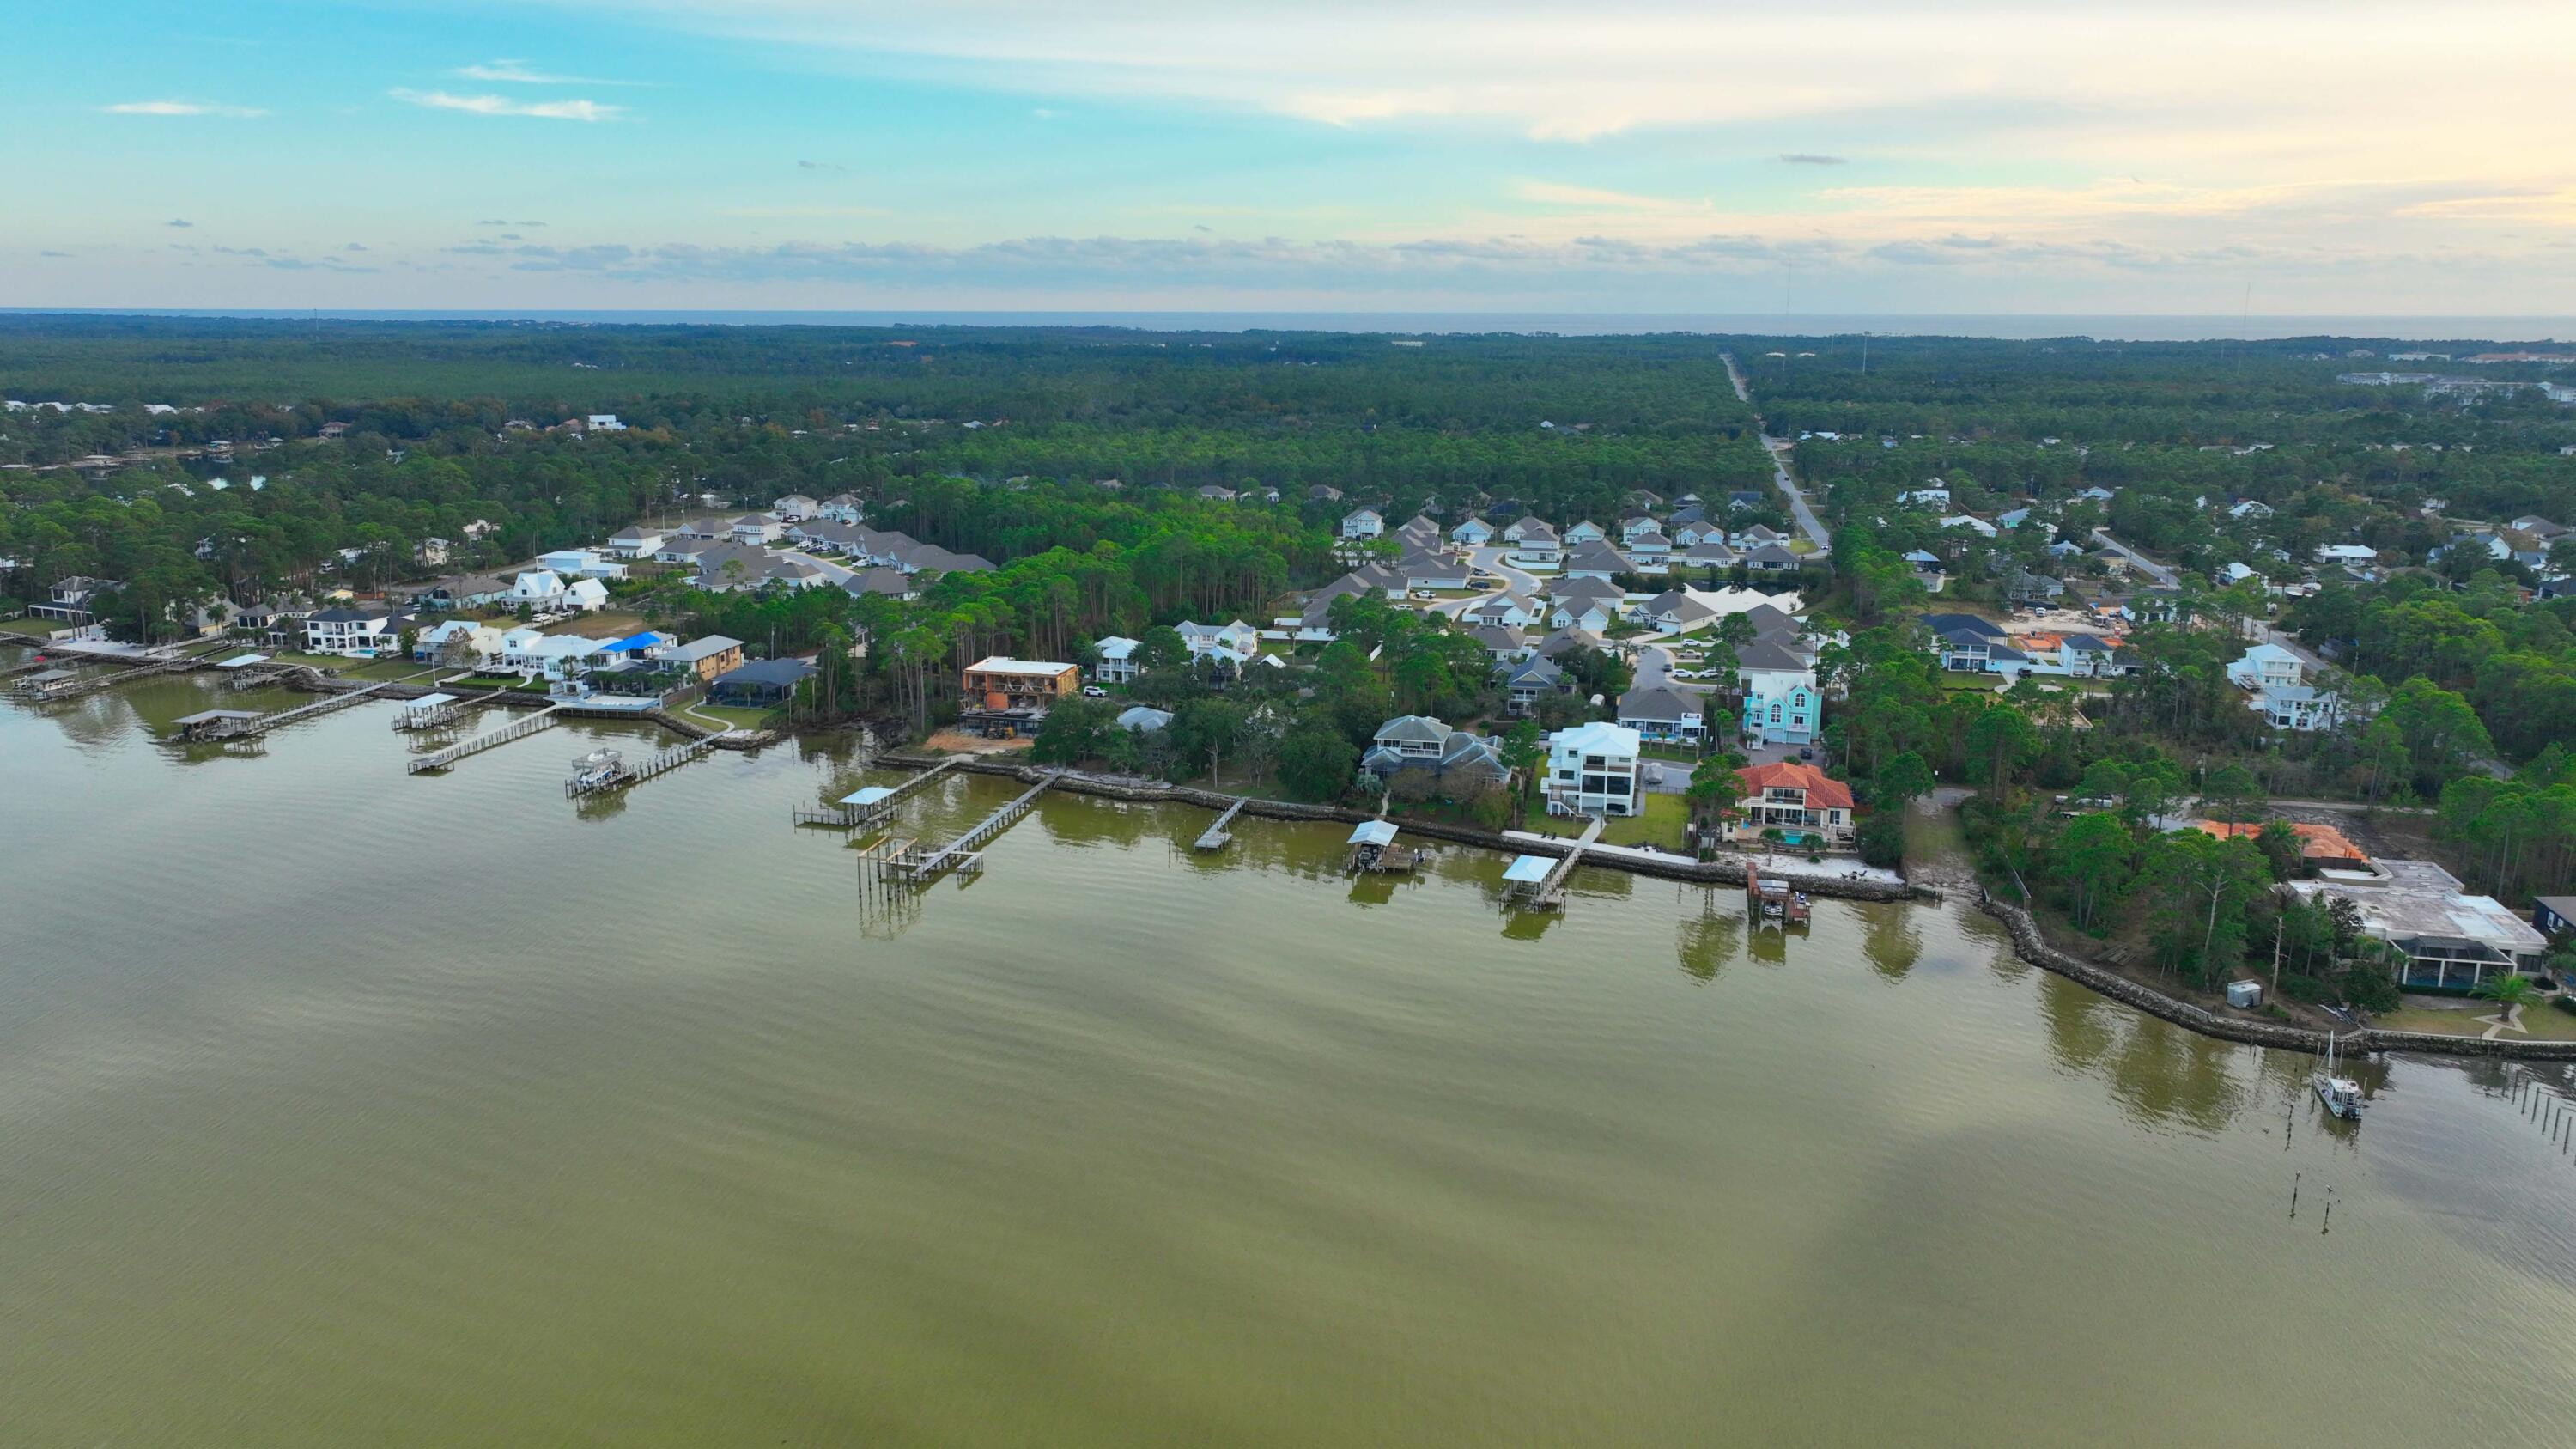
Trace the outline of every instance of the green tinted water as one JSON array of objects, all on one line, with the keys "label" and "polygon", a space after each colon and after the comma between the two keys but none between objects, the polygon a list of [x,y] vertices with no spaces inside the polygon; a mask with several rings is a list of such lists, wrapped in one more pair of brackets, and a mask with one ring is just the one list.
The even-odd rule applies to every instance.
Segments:
[{"label": "green tinted water", "polygon": [[[1221,861],[1190,855],[1202,813],[1054,797],[995,845],[983,880],[882,899],[836,834],[791,829],[787,812],[858,778],[828,752],[719,755],[587,808],[560,797],[568,759],[598,739],[649,749],[644,735],[574,725],[412,779],[381,704],[280,731],[263,758],[180,757],[149,740],[173,716],[242,699],[183,678],[47,710],[0,704],[0,1431],[8,1444],[1130,1444],[2258,1443],[2324,1434],[2376,1443],[2563,1444],[2576,1413],[2562,1365],[2576,1338],[2576,1170],[2529,1116],[2557,1110],[2505,1070],[2422,1060],[2370,1069],[2376,1105],[2357,1135],[2324,1126],[2302,1084],[2311,1063],[2181,1034],[2016,963],[1989,922],[1955,910],[1822,903],[1807,935],[1746,935],[1737,897],[1593,871],[1562,920],[1517,920],[1497,908],[1500,857],[1452,851],[1417,884],[1344,881],[1339,830],[1245,820]],[[907,808],[906,834],[966,823],[1015,787],[958,778]]]}]

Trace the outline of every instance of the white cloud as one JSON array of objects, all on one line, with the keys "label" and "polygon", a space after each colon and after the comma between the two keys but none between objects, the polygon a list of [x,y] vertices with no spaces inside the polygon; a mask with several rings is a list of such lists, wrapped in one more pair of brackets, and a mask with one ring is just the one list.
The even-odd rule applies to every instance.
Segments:
[{"label": "white cloud", "polygon": [[111,114],[171,117],[205,116],[228,118],[253,118],[271,114],[265,108],[172,99],[160,99],[117,103],[99,107],[103,112]]},{"label": "white cloud", "polygon": [[498,59],[490,62],[459,67],[450,73],[462,78],[488,83],[543,85],[594,85],[615,86],[645,84],[639,82],[560,74],[531,70],[524,61],[513,59]]},{"label": "white cloud", "polygon": [[438,90],[421,92],[398,88],[388,92],[391,97],[418,106],[490,116],[512,116],[592,122],[620,120],[628,113],[625,107],[582,99],[536,102],[515,101],[501,95],[460,95]]}]

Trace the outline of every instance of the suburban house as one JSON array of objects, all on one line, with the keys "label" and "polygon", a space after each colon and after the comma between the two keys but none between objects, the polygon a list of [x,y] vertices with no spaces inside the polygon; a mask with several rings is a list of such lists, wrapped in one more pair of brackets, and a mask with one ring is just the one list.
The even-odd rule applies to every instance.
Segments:
[{"label": "suburban house", "polygon": [[2275,644],[2263,643],[2251,647],[2226,667],[2227,678],[2240,687],[2250,689],[2272,686],[2298,685],[2306,682],[2307,663],[2292,651]]},{"label": "suburban house", "polygon": [[1641,739],[1662,742],[1698,743],[1707,733],[1701,699],[1658,684],[1630,689],[1618,702],[1617,721],[1620,726],[1635,731]]},{"label": "suburban house", "polygon": [[1990,539],[1998,537],[1999,530],[1992,522],[1967,514],[1953,514],[1941,517],[1938,521],[1938,527],[1945,529],[1964,529],[1981,537]]},{"label": "suburban house", "polygon": [[660,656],[663,662],[688,669],[700,681],[709,681],[742,665],[744,661],[742,641],[719,635],[711,635],[665,649]]},{"label": "suburban house", "polygon": [[623,558],[649,557],[659,552],[669,536],[664,531],[635,524],[609,536],[606,545],[607,551]]},{"label": "suburban house", "polygon": [[855,495],[845,492],[823,500],[814,513],[817,518],[854,526],[863,522],[863,507]]},{"label": "suburban house", "polygon": [[1414,549],[1406,553],[1397,567],[1409,589],[1431,589],[1462,590],[1469,587],[1473,568],[1466,562],[1454,556],[1425,549]]},{"label": "suburban house", "polygon": [[1761,636],[1737,648],[1737,672],[1743,699],[1742,728],[1747,738],[1768,743],[1803,745],[1812,743],[1820,726],[1822,695],[1813,670],[1814,655],[1801,653],[1779,634]]},{"label": "suburban house", "polygon": [[790,658],[753,661],[714,677],[709,683],[709,697],[720,703],[749,706],[773,706],[792,698],[798,685],[819,672],[815,665],[803,660]]},{"label": "suburban house", "polygon": [[1581,626],[1561,626],[1535,645],[1534,654],[1538,657],[1557,660],[1578,649],[1597,651],[1605,649],[1607,642],[1601,631]]},{"label": "suburban house", "polygon": [[626,565],[607,558],[597,551],[575,549],[555,551],[539,555],[535,561],[538,567],[566,577],[621,578],[627,574]]},{"label": "suburban house", "polygon": [[1563,556],[1563,546],[1552,526],[1536,518],[1524,518],[1506,532],[1510,550],[1508,556],[1512,561],[1528,565],[1549,566],[1560,562]]},{"label": "suburban house", "polygon": [[524,606],[540,612],[556,610],[564,606],[566,597],[566,583],[557,573],[547,569],[536,569],[517,574],[506,602],[513,607]]},{"label": "suburban house", "polygon": [[1599,539],[1570,547],[1562,562],[1562,575],[1568,579],[1594,578],[1607,581],[1615,575],[1633,571],[1628,559]]},{"label": "suburban house", "polygon": [[401,631],[411,622],[407,616],[387,610],[337,607],[310,614],[304,621],[304,652],[359,658],[374,658],[398,648]]},{"label": "suburban house", "polygon": [[1549,694],[1563,694],[1571,691],[1572,686],[1566,673],[1551,660],[1534,654],[1505,669],[1503,682],[1510,709],[1515,713],[1526,714],[1540,697]]},{"label": "suburban house", "polygon": [[1492,526],[1480,517],[1471,516],[1449,530],[1449,538],[1453,543],[1470,548],[1486,546],[1493,538],[1495,531]]},{"label": "suburban house", "polygon": [[1340,537],[1345,540],[1366,540],[1380,538],[1386,532],[1383,516],[1374,509],[1362,508],[1346,514],[1340,523]]},{"label": "suburban house", "polygon": [[1735,567],[1742,557],[1719,536],[1712,534],[1694,543],[1684,545],[1675,557],[1675,562],[1682,566],[1701,569],[1720,570]]},{"label": "suburban house", "polygon": [[1541,611],[1536,604],[1507,592],[1479,602],[1460,616],[1464,622],[1474,625],[1519,629],[1527,628],[1540,618]]},{"label": "suburban house", "polygon": [[818,500],[800,493],[793,493],[774,499],[770,511],[782,520],[793,522],[817,516],[820,505]]},{"label": "suburban house", "polygon": [[1805,843],[1812,835],[1827,843],[1847,843],[1853,836],[1854,802],[1847,784],[1830,779],[1814,766],[1790,761],[1750,766],[1734,771],[1741,783],[1732,819],[1727,822],[1726,838],[1761,837],[1765,831],[1777,831],[1784,842]]},{"label": "suburban house", "polygon": [[2576,896],[2557,895],[2535,897],[2532,921],[2535,927],[2553,936],[2576,930]]},{"label": "suburban house", "polygon": [[1730,536],[1729,543],[1740,551],[1747,551],[1765,545],[1785,542],[1785,536],[1763,524],[1754,524]]},{"label": "suburban house", "polygon": [[1650,515],[1636,514],[1623,518],[1619,525],[1622,549],[1628,548],[1639,538],[1649,534],[1661,534],[1660,521]]},{"label": "suburban house", "polygon": [[1096,641],[1094,647],[1096,659],[1092,672],[1094,680],[1103,684],[1121,684],[1133,682],[1140,670],[1140,662],[1136,656],[1142,641],[1122,636],[1106,636]]},{"label": "suburban house", "polygon": [[1947,508],[1951,501],[1951,489],[1939,479],[1934,479],[1932,485],[1899,492],[1896,501],[1900,504]]},{"label": "suburban house", "polygon": [[1526,658],[1531,654],[1531,647],[1519,630],[1493,625],[1473,625],[1467,629],[1466,633],[1498,663],[1510,662]]},{"label": "suburban house", "polygon": [[917,599],[918,591],[915,579],[899,570],[881,567],[870,567],[853,573],[841,582],[844,591],[855,597],[879,595],[905,600]]},{"label": "suburban house", "polygon": [[2017,665],[2024,656],[2011,643],[2009,634],[1994,623],[1972,615],[1952,613],[1925,614],[1921,621],[1932,634],[1942,669],[1967,672],[1989,672],[1996,664]]},{"label": "suburban house", "polygon": [[1625,547],[1627,556],[1639,573],[1660,573],[1665,571],[1673,554],[1673,542],[1659,531],[1650,530],[1629,539]]},{"label": "suburban house", "polygon": [[781,520],[763,515],[745,515],[733,521],[726,534],[735,542],[748,547],[755,547],[775,542],[784,535],[786,526]]},{"label": "suburban house", "polygon": [[1799,557],[1783,545],[1776,543],[1764,543],[1745,552],[1740,561],[1747,572],[1772,574],[1795,573],[1802,567]]},{"label": "suburban house", "polygon": [[1548,620],[1551,627],[1559,630],[1576,629],[1595,635],[1604,635],[1618,620],[1616,597],[1605,601],[1595,597],[1578,595],[1559,600],[1551,610]]},{"label": "suburban house", "polygon": [[684,522],[672,536],[678,539],[699,540],[718,540],[729,536],[736,522],[735,518],[719,516],[704,516]]},{"label": "suburban house", "polygon": [[1670,590],[1631,607],[1627,613],[1632,620],[1654,630],[1669,633],[1686,631],[1718,615],[1719,610],[1687,590]]},{"label": "suburban house", "polygon": [[1555,815],[1636,815],[1641,809],[1638,776],[1640,736],[1634,729],[1595,720],[1548,736],[1548,774],[1542,786],[1548,812]]},{"label": "suburban house", "polygon": [[962,692],[971,699],[981,700],[990,708],[1033,706],[1042,709],[1058,699],[1074,694],[1079,686],[1079,669],[1071,663],[1020,660],[1004,656],[989,656],[967,667],[962,673]]},{"label": "suburban house", "polygon": [[1260,653],[1259,634],[1253,627],[1239,619],[1223,625],[1209,625],[1187,622],[1174,626],[1193,662],[1204,663],[1212,661],[1232,664],[1239,668]]},{"label": "suburban house", "polygon": [[1510,776],[1492,742],[1428,716],[1408,715],[1384,721],[1360,761],[1360,771],[1384,780],[1404,770],[1427,769],[1442,783],[1500,785]]},{"label": "suburban house", "polygon": [[1119,729],[1136,734],[1156,733],[1168,728],[1173,718],[1172,712],[1143,705],[1131,705],[1117,714],[1114,722]]},{"label": "suburban house", "polygon": [[441,578],[412,592],[410,601],[414,607],[434,612],[451,613],[501,602],[509,598],[512,588],[510,583],[492,575],[461,575]]},{"label": "suburban house", "polygon": [[1602,542],[1606,536],[1604,530],[1589,520],[1583,520],[1565,529],[1560,540],[1565,547],[1570,548],[1584,544]]}]

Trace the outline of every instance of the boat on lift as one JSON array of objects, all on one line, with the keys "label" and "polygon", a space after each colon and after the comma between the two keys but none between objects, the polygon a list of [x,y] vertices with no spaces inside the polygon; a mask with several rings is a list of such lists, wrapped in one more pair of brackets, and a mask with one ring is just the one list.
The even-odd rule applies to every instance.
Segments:
[{"label": "boat on lift", "polygon": [[621,753],[614,749],[600,747],[572,761],[572,787],[577,793],[605,788],[618,782],[626,773]]},{"label": "boat on lift", "polygon": [[2326,1108],[2332,1115],[2348,1120],[2359,1121],[2364,1106],[2360,1084],[2354,1079],[2337,1074],[2337,1040],[2330,1031],[2324,1067],[2312,1076],[2312,1085]]}]

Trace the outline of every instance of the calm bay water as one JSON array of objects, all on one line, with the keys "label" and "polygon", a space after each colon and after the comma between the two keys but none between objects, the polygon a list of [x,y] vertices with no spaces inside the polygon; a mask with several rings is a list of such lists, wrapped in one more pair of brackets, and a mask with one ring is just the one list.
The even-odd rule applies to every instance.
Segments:
[{"label": "calm bay water", "polygon": [[[1451,851],[1419,885],[1344,881],[1338,830],[1247,821],[1221,863],[1189,855],[1201,813],[1054,798],[992,848],[988,876],[890,902],[867,889],[841,836],[790,828],[787,810],[861,777],[825,750],[717,756],[589,808],[560,798],[566,759],[615,729],[561,728],[413,779],[379,705],[278,732],[264,758],[182,758],[149,739],[172,716],[241,698],[178,679],[44,711],[0,704],[0,1440],[13,1444],[893,1444],[2256,1443],[2327,1433],[2374,1443],[2562,1444],[2575,1417],[2576,1170],[2526,1117],[2531,1085],[2496,1067],[2404,1059],[2369,1072],[2377,1102],[2358,1134],[2326,1127],[2303,1088],[2309,1061],[2190,1037],[2016,963],[1988,921],[1953,909],[1823,903],[1807,935],[1746,937],[1736,896],[1595,872],[1562,920],[1516,920],[1497,909],[1498,857]],[[1005,782],[960,778],[909,807],[906,833],[935,833],[1009,798]]]}]

